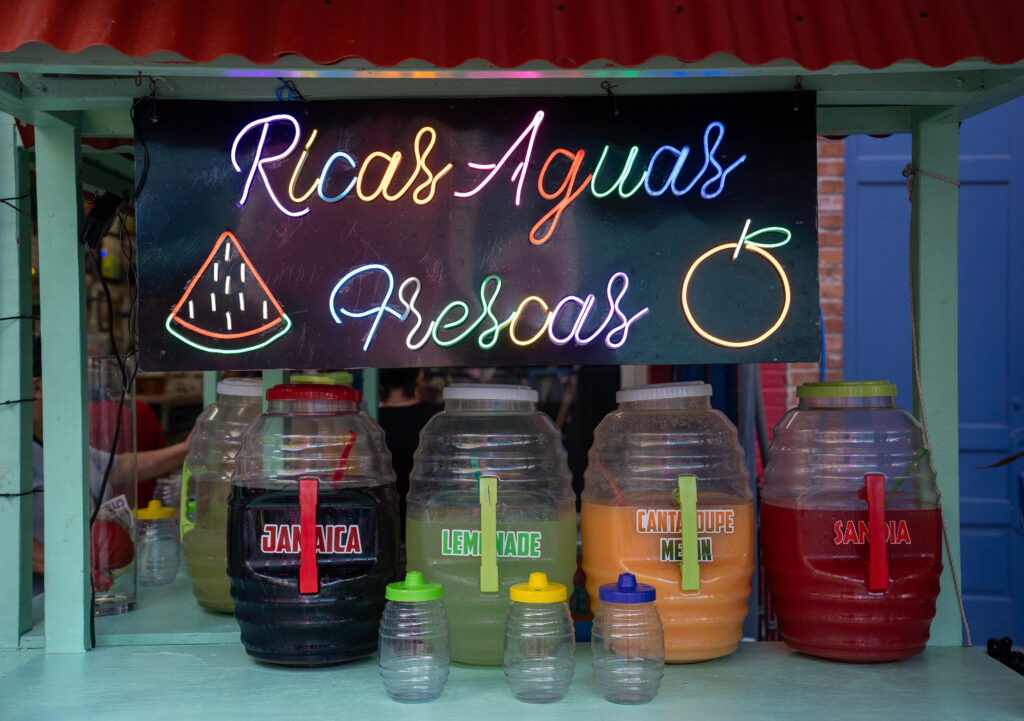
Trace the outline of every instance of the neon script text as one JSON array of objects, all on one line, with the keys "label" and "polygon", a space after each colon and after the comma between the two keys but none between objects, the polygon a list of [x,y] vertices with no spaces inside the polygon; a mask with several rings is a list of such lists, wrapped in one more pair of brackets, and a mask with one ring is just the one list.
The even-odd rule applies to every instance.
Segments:
[{"label": "neon script text", "polygon": [[[424,206],[434,200],[439,182],[452,171],[454,163],[436,164],[431,157],[439,138],[432,126],[421,126],[412,141],[412,161],[406,160],[401,150],[373,150],[360,160],[345,149],[327,153],[318,173],[301,194],[296,189],[319,132],[314,128],[299,151],[303,130],[295,115],[274,114],[249,122],[234,136],[230,156],[235,172],[246,175],[238,205],[246,205],[257,177],[276,208],[289,217],[301,217],[309,213],[313,195],[328,205],[339,202],[353,193],[362,202],[395,202],[409,194],[415,204]],[[605,145],[592,171],[587,170],[588,155],[585,149],[555,148],[548,153],[537,174],[536,187],[539,197],[555,203],[534,223],[529,233],[530,244],[542,245],[552,238],[564,211],[587,189],[595,199],[603,199],[615,192],[620,199],[628,199],[642,188],[649,197],[684,196],[696,188],[704,200],[716,199],[725,189],[727,177],[748,158],[742,153],[726,166],[719,158],[726,131],[723,122],[708,122],[702,137],[702,158],[699,162],[688,145],[662,145],[653,152],[637,176],[639,146],[631,146],[616,174],[610,157],[611,145]],[[487,174],[473,187],[451,191],[453,198],[468,199],[483,191],[498,175],[508,171],[514,190],[514,206],[520,207],[527,175],[532,162],[538,133],[546,116],[543,111],[537,111],[520,135],[493,162],[465,162],[466,169]],[[274,185],[266,169],[294,161],[286,193]],[[277,139],[283,130],[286,143]]]},{"label": "neon script text", "polygon": [[[406,337],[406,348],[417,351],[431,340],[440,347],[455,346],[475,333],[478,346],[487,351],[496,345],[503,330],[515,345],[528,346],[546,337],[550,343],[561,346],[573,341],[578,346],[588,345],[603,334],[605,345],[614,350],[626,344],[630,327],[650,311],[647,306],[628,316],[622,308],[629,286],[629,277],[622,271],[611,275],[606,286],[607,311],[597,328],[592,328],[591,314],[598,302],[594,293],[584,297],[566,295],[553,305],[535,294],[522,298],[510,314],[500,317],[494,312],[503,282],[498,275],[489,275],[482,280],[479,290],[479,310],[474,313],[469,303],[462,300],[453,300],[442,307],[421,332],[424,317],[417,306],[422,284],[418,277],[407,277],[398,288],[399,311],[391,305],[395,290],[395,277],[385,264],[368,264],[349,271],[335,285],[328,302],[330,313],[337,324],[344,325],[344,318],[355,319],[372,318],[363,343],[363,351],[369,350],[384,317],[389,316],[403,323],[415,318],[414,324]],[[353,288],[359,280],[378,286],[382,275],[386,282],[383,294],[368,307],[353,309],[346,305],[348,296],[361,297]],[[571,309],[574,305],[577,310],[574,318]]]}]

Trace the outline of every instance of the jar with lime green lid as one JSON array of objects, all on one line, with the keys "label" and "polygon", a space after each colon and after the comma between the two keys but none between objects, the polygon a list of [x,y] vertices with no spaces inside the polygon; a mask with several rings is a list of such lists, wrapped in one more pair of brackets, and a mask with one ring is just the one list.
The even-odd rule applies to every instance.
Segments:
[{"label": "jar with lime green lid", "polygon": [[511,602],[505,624],[504,655],[504,670],[511,692],[520,701],[535,703],[547,703],[561,700],[567,693],[575,669],[575,648],[574,629],[567,603],[567,589],[565,585],[549,581],[545,573],[533,572],[527,582],[514,584],[510,589]]},{"label": "jar with lime green lid", "polygon": [[935,611],[941,568],[941,511],[933,466],[921,425],[907,412],[895,405],[896,387],[884,381],[803,384],[797,391],[799,406],[789,411],[775,428],[761,498],[762,550],[766,579],[783,640],[795,650],[839,660],[872,662],[906,658],[924,650]]},{"label": "jar with lime green lid", "polygon": [[396,701],[413,703],[433,700],[440,696],[448,678],[450,662],[449,624],[442,601],[442,584],[425,581],[421,572],[407,571],[404,581],[388,584],[385,595],[386,602],[379,629],[379,670],[388,696]]}]

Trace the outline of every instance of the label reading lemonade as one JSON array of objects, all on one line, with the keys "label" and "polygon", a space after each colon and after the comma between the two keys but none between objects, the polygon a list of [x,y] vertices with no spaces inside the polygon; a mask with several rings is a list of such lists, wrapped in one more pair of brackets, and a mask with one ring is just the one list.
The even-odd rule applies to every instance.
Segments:
[{"label": "label reading lemonade", "polygon": [[[636,532],[640,534],[675,534],[671,536],[664,536],[659,539],[659,557],[662,562],[678,563],[682,561],[682,539],[678,536],[681,532],[680,509],[636,509]],[[732,534],[735,530],[735,515],[733,509],[722,509],[706,508],[696,510],[697,534]],[[698,562],[714,562],[713,541],[711,535],[702,535],[697,537],[698,551]]]},{"label": "label reading lemonade", "polygon": [[[498,530],[496,534],[497,558],[511,558],[540,559],[542,535],[540,531],[508,531]],[[481,542],[481,530],[465,529],[441,529],[441,556],[480,556]]]}]

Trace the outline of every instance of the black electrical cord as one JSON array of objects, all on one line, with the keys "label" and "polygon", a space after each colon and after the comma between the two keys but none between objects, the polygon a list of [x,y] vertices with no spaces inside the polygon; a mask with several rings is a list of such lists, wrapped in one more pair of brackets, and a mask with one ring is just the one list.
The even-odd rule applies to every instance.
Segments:
[{"label": "black electrical cord", "polygon": [[[102,499],[106,491],[115,460],[120,434],[122,413],[125,401],[137,373],[137,363],[133,363],[130,378],[125,362],[120,353],[114,333],[115,318],[111,293],[94,250],[83,243],[87,258],[103,290],[106,302],[108,322],[107,326],[108,338],[120,372],[121,391],[117,411],[117,423],[115,427],[110,452],[98,492],[93,498],[93,508],[89,521],[90,533],[99,511]],[[129,271],[129,280],[131,303],[129,311],[129,334],[137,348],[137,335],[134,323],[137,300],[137,269],[134,261],[131,234],[125,231],[125,216],[118,213],[121,223],[119,237],[121,249],[127,260]],[[136,127],[136,135],[143,152],[143,166],[131,200],[133,205],[142,191],[148,174],[149,158],[141,130]],[[92,577],[90,560],[89,576],[90,580],[90,637],[92,647],[96,646],[95,623],[95,608],[96,592]],[[131,108],[130,114],[134,124],[137,100]],[[126,234],[128,239],[127,250],[124,243]]]},{"label": "black electrical cord", "polygon": [[[94,250],[85,246],[86,256],[103,289],[106,302],[108,318],[108,338],[119,368],[121,390],[116,417],[117,421],[115,426],[109,455],[100,486],[96,494],[92,496],[93,506],[89,521],[90,534],[97,517],[110,477],[116,457],[116,452],[120,437],[121,419],[126,397],[129,393],[137,372],[137,364],[133,364],[130,377],[125,362],[120,353],[114,333],[114,315],[112,295],[102,272]],[[93,583],[90,562],[90,635],[92,646],[95,647],[95,587]]]},{"label": "black electrical cord", "polygon": [[18,196],[13,196],[4,198],[0,198],[0,203],[9,207],[14,210],[27,216],[31,217],[31,213],[20,208],[11,201],[21,200],[31,196],[31,191]]}]

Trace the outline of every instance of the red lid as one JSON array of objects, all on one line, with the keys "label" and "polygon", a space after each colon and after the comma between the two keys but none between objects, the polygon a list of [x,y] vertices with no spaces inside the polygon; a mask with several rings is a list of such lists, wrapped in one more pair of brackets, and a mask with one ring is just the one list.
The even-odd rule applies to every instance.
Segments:
[{"label": "red lid", "polygon": [[352,387],[343,385],[317,384],[281,384],[267,390],[266,397],[267,401],[280,400],[321,400],[351,402],[358,404],[362,399],[361,393]]}]

